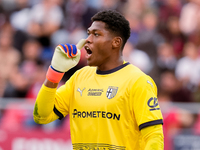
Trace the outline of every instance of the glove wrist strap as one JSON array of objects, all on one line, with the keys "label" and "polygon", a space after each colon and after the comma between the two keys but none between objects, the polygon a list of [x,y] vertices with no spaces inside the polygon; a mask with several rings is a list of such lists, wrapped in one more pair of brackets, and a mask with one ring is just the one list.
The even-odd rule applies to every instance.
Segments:
[{"label": "glove wrist strap", "polygon": [[59,72],[52,68],[52,66],[49,66],[46,76],[46,78],[50,81],[54,83],[59,83],[62,78],[64,74],[64,72]]}]

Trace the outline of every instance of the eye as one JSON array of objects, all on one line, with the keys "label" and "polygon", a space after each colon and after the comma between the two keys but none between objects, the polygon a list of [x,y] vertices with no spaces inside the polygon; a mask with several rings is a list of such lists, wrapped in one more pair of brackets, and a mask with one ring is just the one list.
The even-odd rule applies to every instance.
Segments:
[{"label": "eye", "polygon": [[99,36],[99,34],[98,33],[94,33],[95,36]]}]

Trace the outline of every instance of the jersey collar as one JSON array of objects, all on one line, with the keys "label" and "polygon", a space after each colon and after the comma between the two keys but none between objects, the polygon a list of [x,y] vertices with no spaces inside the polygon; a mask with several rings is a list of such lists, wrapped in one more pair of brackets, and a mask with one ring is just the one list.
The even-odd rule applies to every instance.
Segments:
[{"label": "jersey collar", "polygon": [[96,70],[96,73],[100,75],[104,75],[112,73],[117,71],[121,69],[130,64],[131,63],[127,62],[123,64],[122,65],[117,67],[110,70],[104,71]]}]

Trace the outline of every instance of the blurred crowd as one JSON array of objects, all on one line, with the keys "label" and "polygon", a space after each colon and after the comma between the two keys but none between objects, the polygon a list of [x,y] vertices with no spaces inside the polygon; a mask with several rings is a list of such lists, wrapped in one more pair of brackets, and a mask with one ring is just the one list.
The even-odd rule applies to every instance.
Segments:
[{"label": "blurred crowd", "polygon": [[[122,13],[129,20],[131,29],[131,35],[123,51],[123,56],[125,60],[137,66],[143,71],[154,79],[158,87],[158,99],[164,103],[175,102],[200,102],[200,0],[0,0],[0,93],[0,97],[7,98],[7,97],[35,99],[40,88],[45,78],[46,71],[50,64],[54,49],[59,44],[69,43],[75,44],[82,38],[86,38],[87,34],[86,30],[92,24],[90,19],[97,11],[105,9],[115,9]],[[84,57],[86,51],[82,50],[81,60],[77,66],[64,75],[63,83],[78,69],[86,65],[86,61]],[[172,121],[182,122],[180,118],[174,121],[172,116]]]},{"label": "blurred crowd", "polygon": [[[58,44],[65,43],[76,44],[82,38],[87,38],[86,30],[90,26],[91,22],[90,18],[97,12],[104,9],[115,9],[122,13],[129,20],[131,28],[131,36],[123,52],[124,59],[137,66],[142,70],[153,78],[158,86],[160,95],[168,95],[172,101],[179,102],[185,102],[200,101],[199,92],[200,80],[200,0],[100,0],[29,0],[1,0],[0,3],[0,88],[0,97],[35,98],[40,87],[44,80],[46,71],[50,63],[54,49]],[[82,51],[82,57],[80,63],[74,68],[69,71],[64,77],[62,81],[64,82],[78,69],[86,65],[84,55],[85,51]]]},{"label": "blurred crowd", "polygon": [[[46,71],[50,63],[54,49],[58,44],[65,43],[76,44],[82,38],[87,38],[86,30],[90,26],[91,22],[90,18],[97,12],[104,9],[115,9],[122,13],[129,20],[131,29],[131,36],[123,52],[124,59],[137,66],[147,74],[149,74],[155,81],[158,87],[160,95],[168,95],[171,101],[178,102],[196,102],[200,101],[200,96],[199,92],[200,86],[200,4],[199,0],[0,0],[0,84],[0,97],[31,98],[35,98],[40,87],[44,80]],[[85,53],[82,49],[82,55],[80,63],[74,68],[69,71],[64,77],[62,81],[64,82],[78,69],[86,65],[84,54]]]}]

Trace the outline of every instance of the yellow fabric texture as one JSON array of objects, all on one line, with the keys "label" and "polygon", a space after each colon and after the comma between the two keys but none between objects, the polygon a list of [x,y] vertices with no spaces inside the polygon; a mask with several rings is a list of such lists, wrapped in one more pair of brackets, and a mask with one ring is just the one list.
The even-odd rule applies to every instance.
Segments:
[{"label": "yellow fabric texture", "polygon": [[163,130],[162,125],[153,125],[155,126],[150,126],[145,128],[141,130],[142,138],[142,142],[145,143],[141,145],[144,145],[143,150],[163,150],[164,148],[164,141]]},{"label": "yellow fabric texture", "polygon": [[[157,100],[157,88],[154,82],[150,77],[146,75],[136,67],[130,64],[129,65],[123,64],[124,66],[119,69],[115,69],[112,71],[104,73],[96,71],[96,67],[85,67],[78,71],[62,86],[57,90],[48,88],[44,86],[41,89],[36,102],[37,107],[35,107],[35,114],[34,112],[35,120],[41,123],[48,123],[58,118],[53,112],[54,105],[59,112],[63,114],[63,116],[69,115],[70,121],[71,138],[74,149],[82,149],[86,147],[92,149],[96,148],[109,149],[143,150],[143,147],[149,143],[153,142],[150,138],[146,138],[148,134],[141,134],[151,125],[162,124],[162,115]],[[144,140],[147,142],[142,142]]]},{"label": "yellow fabric texture", "polygon": [[39,124],[46,124],[51,122],[57,119],[58,119],[58,117],[53,111],[55,100],[56,88],[49,88],[44,85],[43,84],[38,94],[35,104],[33,116],[34,117],[34,121]]}]

